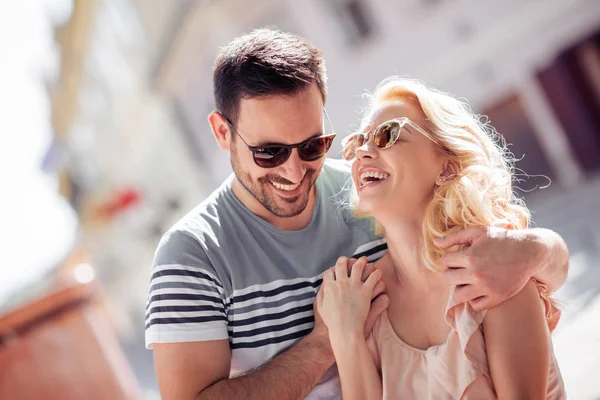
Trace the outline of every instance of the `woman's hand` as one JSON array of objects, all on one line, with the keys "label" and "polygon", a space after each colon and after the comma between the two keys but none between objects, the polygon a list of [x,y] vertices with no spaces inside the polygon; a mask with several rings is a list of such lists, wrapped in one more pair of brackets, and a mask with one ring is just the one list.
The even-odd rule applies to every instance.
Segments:
[{"label": "woman's hand", "polygon": [[317,309],[329,331],[329,336],[332,344],[350,335],[360,335],[364,338],[365,322],[369,313],[374,292],[381,292],[375,285],[383,286],[381,279],[382,275],[381,270],[376,270],[363,282],[362,277],[367,261],[366,257],[359,258],[353,265],[349,276],[348,257],[340,257],[335,266],[324,273],[322,286],[317,297]]}]

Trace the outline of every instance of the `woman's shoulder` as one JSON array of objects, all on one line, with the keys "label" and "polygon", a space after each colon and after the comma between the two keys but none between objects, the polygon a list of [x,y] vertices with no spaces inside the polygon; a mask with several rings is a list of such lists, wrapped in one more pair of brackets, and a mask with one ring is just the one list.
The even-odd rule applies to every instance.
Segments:
[{"label": "woman's shoulder", "polygon": [[555,302],[550,298],[547,287],[542,283],[532,278],[520,292],[502,303],[488,310],[477,311],[471,307],[469,303],[459,303],[454,300],[454,290],[451,291],[446,314],[446,322],[455,330],[459,330],[468,327],[471,332],[486,320],[501,320],[507,322],[521,318],[525,315],[529,315],[539,313],[541,309],[544,313],[549,330],[552,331],[556,326],[560,317],[560,311],[556,306]]},{"label": "woman's shoulder", "polygon": [[550,299],[548,291],[544,284],[532,278],[520,292],[497,306],[488,311],[484,319],[489,322],[510,323],[513,321],[527,321],[529,316],[538,315],[542,311],[549,330],[552,331],[556,326],[560,317],[560,312],[553,301]]}]

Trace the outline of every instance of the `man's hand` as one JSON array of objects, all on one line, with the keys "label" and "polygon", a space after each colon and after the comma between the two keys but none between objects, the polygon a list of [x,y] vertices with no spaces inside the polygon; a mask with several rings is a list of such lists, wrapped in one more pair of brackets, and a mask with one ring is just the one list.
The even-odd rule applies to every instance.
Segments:
[{"label": "man's hand", "polygon": [[451,234],[444,238],[437,239],[435,243],[441,248],[449,248],[456,245],[462,246],[462,250],[445,254],[440,262],[448,269],[442,274],[442,278],[451,284],[456,285],[455,296],[456,301],[461,302],[469,301],[475,310],[483,310],[493,308],[521,291],[532,276],[537,273],[541,266],[548,261],[549,255],[548,249],[544,244],[537,241],[535,235],[529,235],[523,230],[509,230],[493,227],[473,227]]}]

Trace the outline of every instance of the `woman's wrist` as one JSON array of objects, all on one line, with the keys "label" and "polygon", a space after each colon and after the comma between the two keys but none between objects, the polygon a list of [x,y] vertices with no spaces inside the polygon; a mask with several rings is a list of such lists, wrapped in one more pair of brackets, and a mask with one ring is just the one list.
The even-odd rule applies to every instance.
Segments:
[{"label": "woman's wrist", "polygon": [[344,354],[349,351],[354,351],[355,348],[360,345],[366,345],[366,340],[364,334],[364,329],[354,329],[347,332],[330,332],[330,340],[333,351],[337,358],[339,354]]}]

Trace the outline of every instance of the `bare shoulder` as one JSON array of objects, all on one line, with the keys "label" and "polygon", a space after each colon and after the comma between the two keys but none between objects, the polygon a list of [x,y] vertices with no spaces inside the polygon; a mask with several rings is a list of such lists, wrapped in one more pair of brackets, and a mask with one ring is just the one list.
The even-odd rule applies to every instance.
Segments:
[{"label": "bare shoulder", "polygon": [[[545,313],[544,307],[544,303],[540,297],[537,287],[534,281],[530,280],[522,290],[514,296],[497,306],[488,311],[484,320],[484,324],[509,323],[512,321],[518,321],[527,322],[525,320],[534,316],[540,316],[544,317]],[[534,319],[531,323],[535,323]]]}]

